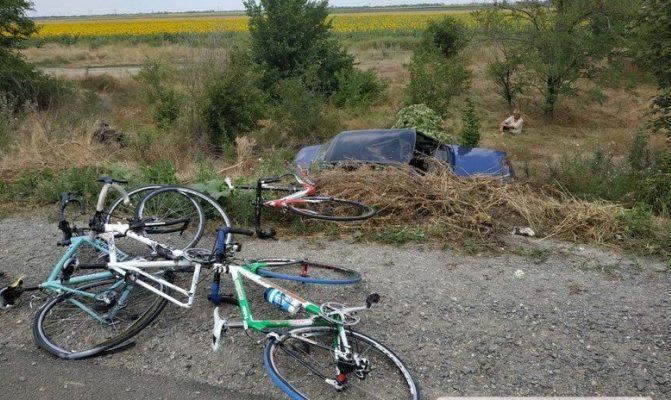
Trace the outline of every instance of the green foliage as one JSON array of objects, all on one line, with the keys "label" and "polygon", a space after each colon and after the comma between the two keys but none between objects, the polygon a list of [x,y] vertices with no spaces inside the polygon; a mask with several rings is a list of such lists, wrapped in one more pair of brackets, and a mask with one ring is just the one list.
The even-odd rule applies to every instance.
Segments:
[{"label": "green foliage", "polygon": [[15,131],[14,130],[15,124],[14,107],[9,101],[6,96],[0,95],[0,152],[2,152],[14,138]]},{"label": "green foliage", "polygon": [[427,52],[419,52],[414,55],[409,68],[410,72],[410,82],[406,89],[407,104],[425,104],[443,115],[447,113],[449,104],[454,97],[466,91],[470,84],[471,76],[470,72],[458,57],[446,60],[441,56]]},{"label": "green foliage", "polygon": [[427,240],[427,235],[422,229],[418,228],[410,229],[412,228],[404,228],[396,230],[388,231],[375,235],[375,239],[379,241],[384,243],[400,245],[409,242],[423,242]]},{"label": "green foliage", "polygon": [[86,203],[94,201],[100,188],[96,180],[98,176],[97,170],[92,167],[73,167],[60,173],[48,170],[23,172],[16,181],[8,184],[3,188],[1,193],[4,200],[20,203],[38,205],[50,204],[58,202],[62,193],[69,192],[76,192]]},{"label": "green foliage", "polygon": [[33,66],[23,60],[23,58],[19,55],[0,49],[0,93],[4,93],[10,98],[12,103],[18,108],[28,103],[32,103],[44,109],[51,107],[55,107],[63,104],[64,100],[70,98],[72,92],[71,88],[51,77],[49,77],[36,70]]},{"label": "green foliage", "polygon": [[397,121],[393,128],[402,128],[411,127],[425,134],[445,143],[450,143],[454,140],[450,135],[445,132],[443,127],[444,123],[440,115],[424,104],[415,104],[401,109],[397,114]]},{"label": "green foliage", "polygon": [[475,111],[475,107],[470,99],[466,101],[462,117],[462,129],[459,135],[459,143],[464,146],[471,147],[477,147],[480,141],[481,136],[480,131],[481,125],[480,120]]},{"label": "green foliage", "polygon": [[336,72],[353,69],[353,59],[341,47],[331,34],[331,24],[328,20],[328,2],[307,0],[260,0],[257,4],[256,0],[248,0],[244,2],[249,18],[249,28],[251,39],[253,60],[264,70],[264,87],[269,88],[279,79],[299,77],[315,89],[328,94],[333,93],[337,88]]},{"label": "green foliage", "polygon": [[207,195],[218,201],[222,201],[228,197],[230,193],[230,190],[225,181],[218,177],[214,177],[206,181],[196,183],[190,186],[196,190],[206,194]]},{"label": "green foliage", "polygon": [[176,167],[167,158],[161,158],[154,164],[140,166],[141,178],[143,184],[174,184],[178,183],[177,176],[176,178],[177,171]]},{"label": "green foliage", "polygon": [[378,78],[374,71],[361,71],[355,68],[354,69],[338,71],[336,75],[338,90],[330,97],[334,104],[341,107],[344,106],[351,107],[371,105],[380,98],[387,87],[388,83]]},{"label": "green foliage", "polygon": [[446,16],[439,20],[430,21],[422,36],[420,46],[423,51],[436,52],[446,59],[451,59],[457,56],[461,50],[465,48],[469,41],[469,36],[467,27],[462,22],[451,16]]},{"label": "green foliage", "polygon": [[640,238],[644,239],[649,237],[653,232],[653,220],[651,210],[649,205],[642,203],[637,203],[630,209],[626,209],[618,216],[626,225],[626,236],[632,238]]},{"label": "green foliage", "polygon": [[264,115],[264,108],[267,100],[265,94],[259,87],[259,77],[248,64],[241,60],[233,58],[226,71],[213,76],[206,85],[202,102],[202,115],[209,133],[211,143],[218,146],[234,143],[235,137],[239,134],[248,132],[257,126],[258,122]]},{"label": "green foliage", "polygon": [[173,88],[168,88],[163,92],[162,96],[154,108],[153,115],[154,120],[159,128],[164,129],[168,129],[179,118],[184,102],[184,96]]},{"label": "green foliage", "polygon": [[33,6],[32,2],[25,0],[3,0],[0,4],[0,51],[18,47],[21,43],[35,33],[37,29],[34,21],[26,15],[27,11],[32,10]]},{"label": "green foliage", "polygon": [[137,78],[143,88],[143,92],[147,100],[153,107],[152,113],[154,121],[159,128],[164,129],[168,129],[180,116],[184,99],[184,95],[177,91],[172,83],[171,77],[176,72],[163,63],[155,60],[147,63],[141,70]]},{"label": "green foliage", "polygon": [[650,126],[653,130],[666,132],[671,137],[671,2],[663,0],[643,0],[637,23],[639,57],[650,69],[657,80],[660,90],[659,94],[653,100],[651,111],[651,121]]},{"label": "green foliage", "polygon": [[[532,85],[539,90],[543,97],[542,107],[547,118],[552,118],[559,97],[577,91],[575,84],[579,78],[590,76],[596,71],[600,60],[619,44],[616,33],[604,23],[610,21],[610,27],[622,28],[626,22],[626,12],[629,8],[622,6],[620,0],[609,0],[600,2],[591,0],[568,1],[562,0],[543,1],[539,0],[530,0],[518,2],[503,1],[495,6],[503,14],[494,19],[487,19],[488,23],[494,21],[493,26],[487,26],[485,30],[490,38],[506,45],[510,54],[521,61],[532,80]],[[504,23],[514,27],[514,34],[500,35],[506,30]]]}]

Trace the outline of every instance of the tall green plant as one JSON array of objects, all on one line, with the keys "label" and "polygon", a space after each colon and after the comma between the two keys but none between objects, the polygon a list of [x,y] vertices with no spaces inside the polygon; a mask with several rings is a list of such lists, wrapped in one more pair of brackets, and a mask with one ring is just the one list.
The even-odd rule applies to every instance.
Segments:
[{"label": "tall green plant", "polygon": [[353,69],[353,59],[341,47],[331,34],[331,23],[328,19],[328,0],[246,0],[244,4],[249,18],[249,28],[251,39],[251,50],[253,58],[264,71],[264,85],[268,90],[277,80],[294,77],[300,77],[311,86],[328,94],[336,91],[338,82],[336,75],[339,71]]},{"label": "tall green plant", "polygon": [[481,124],[479,119],[475,111],[475,107],[470,99],[466,101],[462,117],[462,129],[459,135],[459,141],[461,145],[469,147],[477,147],[480,141],[481,136],[480,132]]},{"label": "tall green plant", "polygon": [[671,2],[664,0],[644,0],[642,5],[637,23],[637,29],[639,36],[639,56],[648,66],[658,81],[660,92],[653,101],[652,110],[652,127],[657,130],[662,130],[671,136]]},{"label": "tall green plant", "polygon": [[539,90],[543,97],[542,107],[548,119],[552,119],[557,103],[562,96],[577,91],[576,82],[583,77],[590,76],[598,67],[600,62],[617,45],[616,36],[604,21],[610,21],[611,26],[622,26],[626,17],[622,0],[551,0],[547,1],[535,0],[524,0],[513,2],[504,1],[496,4],[496,8],[504,13],[503,21],[510,20],[516,28],[508,41],[517,44],[516,50],[523,59],[524,67],[530,72],[535,87]]}]

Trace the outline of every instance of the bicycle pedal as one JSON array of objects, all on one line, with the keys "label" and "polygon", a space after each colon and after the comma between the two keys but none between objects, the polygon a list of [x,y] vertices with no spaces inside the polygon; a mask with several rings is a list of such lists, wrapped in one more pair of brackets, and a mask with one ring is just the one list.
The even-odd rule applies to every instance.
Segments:
[{"label": "bicycle pedal", "polygon": [[229,328],[227,319],[223,318],[219,315],[219,307],[216,307],[213,314],[214,323],[212,331],[212,347],[213,351],[217,351],[220,345],[221,337],[227,333]]}]

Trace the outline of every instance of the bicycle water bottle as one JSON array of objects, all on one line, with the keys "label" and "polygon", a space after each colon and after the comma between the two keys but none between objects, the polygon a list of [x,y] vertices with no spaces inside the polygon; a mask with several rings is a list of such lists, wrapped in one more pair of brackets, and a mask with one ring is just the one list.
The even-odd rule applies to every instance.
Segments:
[{"label": "bicycle water bottle", "polygon": [[301,303],[297,300],[279,290],[272,288],[268,288],[264,293],[264,299],[273,305],[287,312],[292,315],[297,313],[301,307]]}]

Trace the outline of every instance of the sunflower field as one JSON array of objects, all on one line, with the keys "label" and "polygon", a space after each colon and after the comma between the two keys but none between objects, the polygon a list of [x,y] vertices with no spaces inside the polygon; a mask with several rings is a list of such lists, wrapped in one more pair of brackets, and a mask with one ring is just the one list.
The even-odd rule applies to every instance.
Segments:
[{"label": "sunflower field", "polygon": [[[219,32],[247,32],[247,17],[242,15],[214,15],[210,14],[205,16],[195,15],[168,17],[161,16],[147,17],[72,19],[47,19],[38,21],[39,30],[37,37],[44,40],[65,38],[122,37],[191,34],[205,34]],[[333,30],[337,33],[377,33],[406,34],[416,32],[423,29],[429,20],[437,19],[448,13],[467,22],[471,19],[467,11],[451,12],[425,11],[427,12],[394,12],[334,14],[332,18]]]}]

